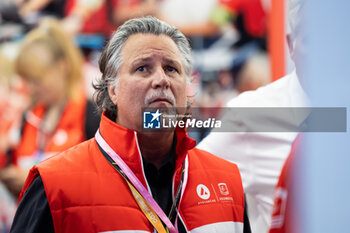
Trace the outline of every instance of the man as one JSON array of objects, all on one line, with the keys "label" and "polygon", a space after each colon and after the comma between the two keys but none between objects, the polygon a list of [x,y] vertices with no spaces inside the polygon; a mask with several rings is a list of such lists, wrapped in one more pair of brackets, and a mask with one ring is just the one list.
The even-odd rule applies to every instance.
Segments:
[{"label": "man", "polygon": [[244,196],[239,171],[235,165],[195,148],[195,141],[189,138],[183,129],[143,132],[140,119],[143,107],[162,108],[187,107],[186,91],[187,81],[191,73],[191,59],[188,41],[178,30],[152,17],[128,20],[115,33],[103,51],[100,63],[102,78],[95,86],[97,90],[96,103],[103,111],[100,127],[94,139],[84,142],[33,167],[29,175],[22,193],[23,197],[15,217],[11,232],[168,232],[250,232],[249,223],[244,213]]},{"label": "man", "polygon": [[[295,64],[296,69],[290,74],[270,84],[255,91],[246,92],[228,102],[228,108],[256,108],[258,114],[252,115],[243,114],[243,117],[233,117],[229,113],[224,118],[231,127],[237,129],[242,129],[241,132],[233,133],[210,133],[198,146],[198,147],[235,163],[238,165],[242,175],[243,186],[247,197],[248,213],[253,233],[267,233],[270,225],[274,191],[283,165],[291,149],[291,146],[297,135],[297,130],[307,118],[307,114],[300,114],[300,111],[294,109],[291,107],[306,107],[310,105],[306,102],[308,98],[304,90],[308,87],[307,81],[302,75],[302,62],[297,58],[305,56],[305,49],[304,40],[300,28],[300,17],[297,15],[300,10],[300,0],[289,0],[288,5],[289,31],[287,39],[290,50],[291,56]],[[263,108],[267,107],[274,108],[286,108],[283,113],[289,117],[272,114]],[[256,132],[257,128],[265,128],[269,125],[271,126],[268,132]],[[278,132],[272,132],[277,129]]]}]

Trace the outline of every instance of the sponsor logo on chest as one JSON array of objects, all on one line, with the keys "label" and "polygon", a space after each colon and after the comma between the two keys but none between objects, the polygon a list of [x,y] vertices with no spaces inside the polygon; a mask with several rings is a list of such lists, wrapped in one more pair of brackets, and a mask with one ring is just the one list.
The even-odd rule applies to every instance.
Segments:
[{"label": "sponsor logo on chest", "polygon": [[198,184],[196,187],[196,192],[198,199],[198,205],[205,204],[221,202],[233,202],[233,198],[227,185],[228,184],[221,182],[223,183],[211,184]]}]

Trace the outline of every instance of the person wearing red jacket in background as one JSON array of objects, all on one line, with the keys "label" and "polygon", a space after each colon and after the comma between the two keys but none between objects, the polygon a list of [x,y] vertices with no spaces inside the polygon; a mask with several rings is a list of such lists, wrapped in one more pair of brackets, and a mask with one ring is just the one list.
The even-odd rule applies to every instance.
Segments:
[{"label": "person wearing red jacket in background", "polygon": [[272,219],[270,228],[269,233],[295,233],[300,232],[299,229],[300,225],[296,211],[298,210],[298,198],[297,194],[298,184],[297,172],[298,167],[297,164],[301,151],[302,141],[301,143],[302,138],[300,134],[294,142],[290,153],[282,169],[280,177],[277,185],[275,190],[274,207],[273,205]]},{"label": "person wearing red jacket in background", "polygon": [[17,133],[17,143],[8,149],[12,159],[11,163],[4,168],[0,169],[0,180],[14,196],[18,197],[30,168],[37,163],[54,154],[62,151],[87,139],[92,137],[98,126],[98,116],[93,115],[94,107],[87,98],[82,87],[82,75],[81,70],[82,58],[80,52],[62,30],[61,26],[57,20],[47,19],[41,22],[40,26],[29,33],[24,40],[15,62],[15,69],[25,83],[31,98],[32,104],[23,114],[19,129]]}]

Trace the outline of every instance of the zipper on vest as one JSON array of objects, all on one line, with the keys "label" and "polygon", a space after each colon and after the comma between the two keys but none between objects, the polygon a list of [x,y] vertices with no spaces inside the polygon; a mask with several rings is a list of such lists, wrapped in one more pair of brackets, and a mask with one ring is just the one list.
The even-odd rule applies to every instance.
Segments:
[{"label": "zipper on vest", "polygon": [[[180,213],[179,210],[181,203],[182,197],[186,187],[188,174],[188,155],[186,155],[185,162],[185,172],[184,181],[182,185],[183,185],[182,190],[180,195],[180,199],[178,204],[177,213],[176,215],[178,216],[180,220],[183,227],[187,233],[189,232]],[[175,194],[175,186],[174,188],[175,182],[175,178],[176,174],[174,173],[172,180],[172,199],[173,203],[175,199],[174,192]]]},{"label": "zipper on vest", "polygon": [[143,177],[146,183],[147,187],[148,190],[152,197],[153,197],[151,188],[150,187],[147,180],[145,173],[144,174],[143,160],[139,145],[138,141],[137,132],[135,131],[134,133],[136,144],[139,154],[141,162],[141,165]]}]

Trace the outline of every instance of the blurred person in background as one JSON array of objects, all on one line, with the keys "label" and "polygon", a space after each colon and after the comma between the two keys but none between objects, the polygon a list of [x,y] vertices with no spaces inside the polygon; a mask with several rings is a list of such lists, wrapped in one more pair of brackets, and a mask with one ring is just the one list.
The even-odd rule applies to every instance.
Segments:
[{"label": "blurred person in background", "polygon": [[14,66],[13,61],[0,51],[0,123],[0,167],[4,167],[11,162],[11,159],[7,158],[6,154],[11,146],[14,142],[11,141],[11,135],[12,129],[18,128],[21,120],[21,116],[26,107],[28,107],[29,99],[22,82],[16,74]]},{"label": "blurred person in background", "polygon": [[221,108],[226,106],[228,102],[241,93],[258,89],[259,87],[264,86],[270,82],[270,70],[269,61],[266,53],[257,53],[248,58],[241,66],[237,71],[227,70],[219,70],[217,78],[218,80],[205,85],[205,88],[200,95],[196,99],[196,103],[198,106],[210,108]]},{"label": "blurred person in background", "polygon": [[270,81],[270,67],[269,60],[266,53],[261,52],[253,55],[248,59],[238,73],[236,81],[234,86],[236,91],[239,93],[242,93],[246,91],[250,91],[258,89],[260,87],[267,85]]},{"label": "blurred person in background", "polygon": [[[239,67],[235,67],[235,70],[222,70],[218,72],[218,80],[203,84],[200,92],[196,95],[194,97],[193,107],[198,107],[201,109],[200,114],[201,119],[216,118],[220,118],[224,108],[228,102],[241,93],[254,90],[269,83],[270,79],[270,71],[269,60],[266,52],[260,52],[253,55]],[[201,129],[198,140],[203,138],[209,133],[209,129]]]},{"label": "blurred person in background", "polygon": [[[291,150],[291,146],[297,135],[295,131],[307,119],[307,114],[299,114],[295,115],[292,108],[289,108],[290,114],[296,118],[282,118],[265,112],[264,117],[243,115],[245,117],[238,118],[228,114],[223,116],[223,120],[227,121],[233,128],[238,128],[243,129],[239,132],[235,133],[211,132],[198,146],[198,147],[233,162],[237,163],[242,174],[243,185],[246,193],[248,208],[248,215],[251,220],[252,232],[267,233],[270,226],[274,194],[274,190],[281,172],[282,167]],[[227,106],[231,108],[243,108],[248,107],[261,109],[263,115],[264,107],[305,107],[309,106],[308,99],[306,92],[307,88],[306,79],[301,75],[302,63],[299,58],[305,54],[305,47],[300,32],[300,18],[298,14],[300,7],[300,0],[288,0],[288,10],[289,30],[287,36],[287,40],[290,50],[291,57],[295,64],[296,69],[291,73],[280,79],[255,91],[251,91],[245,92],[230,101]],[[267,124],[277,125],[282,132],[254,132],[254,125],[264,125]]]},{"label": "blurred person in background", "polygon": [[[15,71],[13,62],[5,52],[3,52],[3,47],[0,45],[0,123],[0,169],[7,166],[11,161],[10,154],[7,154],[9,148],[16,144],[11,140],[16,129],[18,130],[21,119],[21,116],[28,102],[27,96],[22,84]],[[7,189],[0,180],[0,231],[5,233],[9,231],[16,208],[16,200]]]},{"label": "blurred person in background", "polygon": [[92,137],[98,126],[99,119],[94,113],[94,107],[91,102],[87,101],[83,88],[82,74],[81,70],[82,58],[79,51],[65,34],[56,20],[50,19],[46,19],[41,23],[39,27],[30,32],[25,38],[22,46],[17,57],[15,66],[18,73],[25,82],[32,99],[30,108],[24,112],[23,117],[18,135],[18,145],[11,149],[13,156],[13,164],[5,168],[0,170],[0,179],[15,196],[19,195],[29,170],[32,166],[46,158],[56,153],[64,150],[83,141],[88,138]]}]

